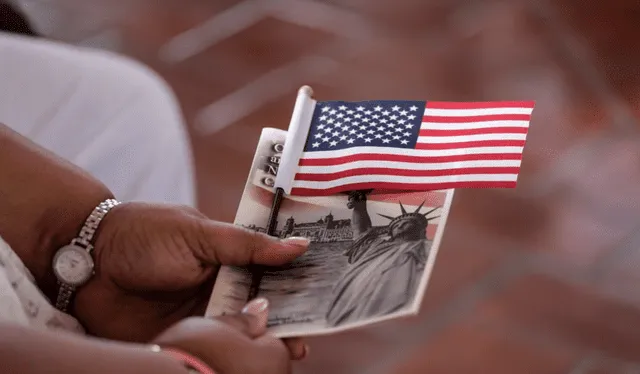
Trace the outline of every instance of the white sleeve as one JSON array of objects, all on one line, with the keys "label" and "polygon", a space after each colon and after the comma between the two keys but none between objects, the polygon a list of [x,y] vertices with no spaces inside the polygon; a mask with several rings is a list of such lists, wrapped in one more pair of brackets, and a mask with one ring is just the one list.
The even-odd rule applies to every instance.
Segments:
[{"label": "white sleeve", "polygon": [[36,285],[32,275],[9,245],[0,236],[0,321],[23,325],[41,329],[61,329],[71,332],[84,333],[83,329],[76,319],[55,309]]},{"label": "white sleeve", "polygon": [[5,254],[11,251],[6,242],[5,243],[0,236],[0,322],[5,322],[13,323],[25,326],[29,326],[29,321],[23,308],[19,298],[13,286],[6,269],[6,264],[7,262]]}]

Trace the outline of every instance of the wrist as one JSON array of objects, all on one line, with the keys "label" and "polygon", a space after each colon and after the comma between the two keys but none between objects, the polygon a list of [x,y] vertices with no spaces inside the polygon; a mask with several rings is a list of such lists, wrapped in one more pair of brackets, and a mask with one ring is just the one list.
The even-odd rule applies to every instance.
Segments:
[{"label": "wrist", "polygon": [[70,194],[58,199],[56,203],[49,206],[43,213],[41,220],[38,225],[39,241],[36,247],[32,249],[31,255],[26,257],[25,263],[34,276],[39,287],[51,302],[55,302],[59,288],[58,281],[53,269],[53,259],[59,249],[68,244],[79,234],[85,222],[97,205],[106,200],[115,197],[108,189],[98,186],[90,190],[86,190],[81,194]]},{"label": "wrist", "polygon": [[85,219],[99,202],[113,196],[106,186],[85,171],[39,146],[0,123],[0,204],[0,235],[13,249],[35,278],[38,286],[50,299],[55,297],[57,282],[52,269],[52,259],[57,250],[75,237],[82,226]]}]

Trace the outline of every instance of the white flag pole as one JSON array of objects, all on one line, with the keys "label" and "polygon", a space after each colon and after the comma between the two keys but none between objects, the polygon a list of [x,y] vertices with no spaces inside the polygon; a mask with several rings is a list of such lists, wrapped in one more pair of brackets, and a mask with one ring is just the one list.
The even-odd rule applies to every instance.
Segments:
[{"label": "white flag pole", "polygon": [[282,189],[286,195],[291,193],[292,186],[295,175],[298,169],[298,164],[305,146],[315,108],[316,102],[312,97],[314,91],[308,86],[304,86],[299,89],[291,120],[289,126],[280,163],[276,177],[274,186],[275,190]]},{"label": "white flag pole", "polygon": [[[285,141],[283,153],[281,157],[274,185],[274,196],[266,231],[268,235],[274,236],[276,231],[277,221],[280,205],[285,194],[290,194],[294,178],[298,168],[298,164],[306,143],[307,138],[316,104],[316,100],[312,99],[313,91],[310,86],[303,86],[299,90]],[[252,275],[252,280],[248,296],[248,300],[254,299],[258,295],[259,288],[264,271],[261,266],[253,266],[251,271]]]}]

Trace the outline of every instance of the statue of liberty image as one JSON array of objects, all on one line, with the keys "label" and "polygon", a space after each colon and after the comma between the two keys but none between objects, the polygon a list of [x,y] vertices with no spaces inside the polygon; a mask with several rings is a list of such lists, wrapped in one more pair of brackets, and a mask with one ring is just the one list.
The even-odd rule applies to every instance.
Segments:
[{"label": "statue of liberty image", "polygon": [[413,212],[407,212],[400,201],[401,215],[394,217],[378,214],[391,222],[386,226],[374,228],[367,210],[366,195],[367,191],[354,191],[349,194],[348,208],[353,210],[351,223],[353,231],[354,242],[345,253],[348,258],[348,268],[333,290],[333,298],[326,316],[327,323],[332,326],[387,315],[405,308],[411,304],[417,292],[432,242],[426,238],[426,230],[429,221],[438,217],[427,218],[437,207],[425,213],[420,213],[424,202]]}]

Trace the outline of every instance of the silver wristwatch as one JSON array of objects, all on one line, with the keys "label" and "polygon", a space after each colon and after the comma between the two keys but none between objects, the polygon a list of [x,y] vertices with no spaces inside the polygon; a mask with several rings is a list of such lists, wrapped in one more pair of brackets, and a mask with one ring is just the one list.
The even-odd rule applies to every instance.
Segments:
[{"label": "silver wristwatch", "polygon": [[109,199],[102,202],[94,209],[85,222],[78,236],[67,245],[59,249],[53,259],[53,271],[58,280],[60,288],[56,302],[55,307],[61,311],[66,312],[71,298],[77,287],[86,283],[94,273],[94,263],[91,253],[93,248],[92,241],[94,235],[100,223],[107,213],[114,207],[121,203],[114,199]]}]

